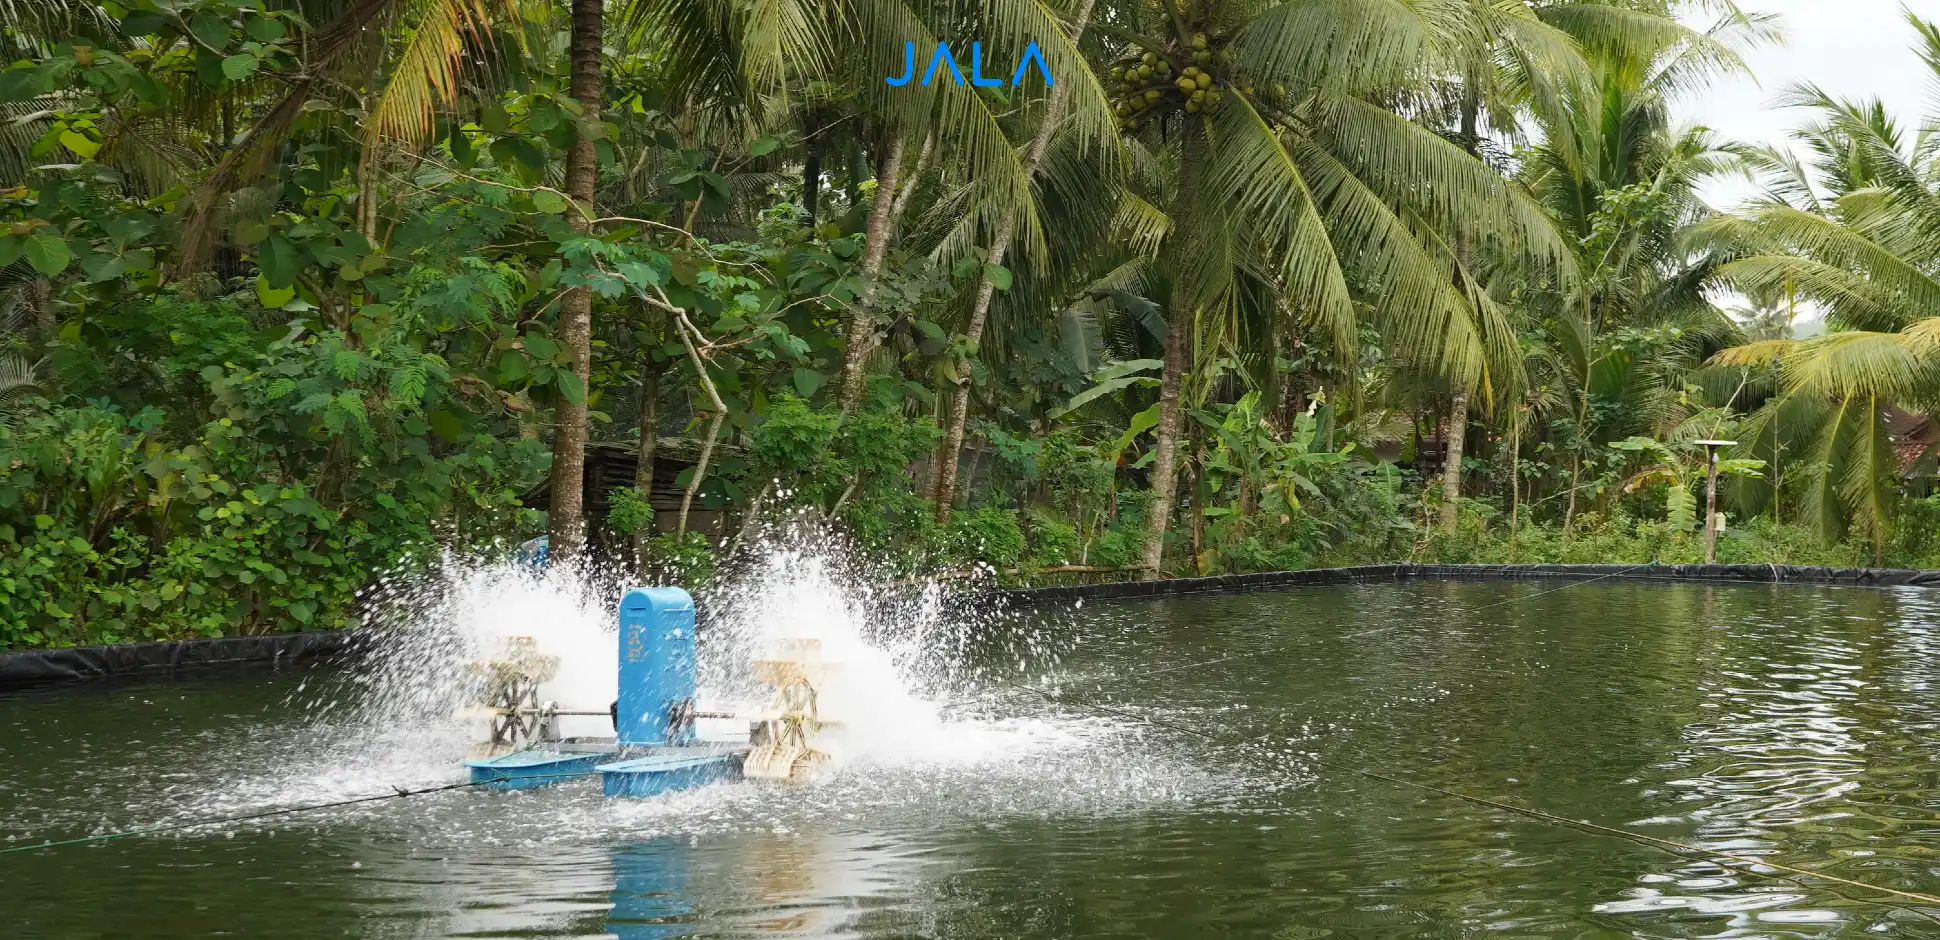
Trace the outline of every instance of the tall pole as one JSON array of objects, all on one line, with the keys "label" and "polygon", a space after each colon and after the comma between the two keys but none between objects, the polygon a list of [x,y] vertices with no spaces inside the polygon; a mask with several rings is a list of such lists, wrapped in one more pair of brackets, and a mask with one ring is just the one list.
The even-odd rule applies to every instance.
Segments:
[{"label": "tall pole", "polygon": [[1715,564],[1716,557],[1717,517],[1716,506],[1718,463],[1718,448],[1736,446],[1737,441],[1711,440],[1699,440],[1694,443],[1705,446],[1707,469],[1705,535],[1705,564]]},{"label": "tall pole", "polygon": [[1705,546],[1705,564],[1716,564],[1716,508],[1717,452],[1715,446],[1707,446],[1707,478],[1706,501]]}]

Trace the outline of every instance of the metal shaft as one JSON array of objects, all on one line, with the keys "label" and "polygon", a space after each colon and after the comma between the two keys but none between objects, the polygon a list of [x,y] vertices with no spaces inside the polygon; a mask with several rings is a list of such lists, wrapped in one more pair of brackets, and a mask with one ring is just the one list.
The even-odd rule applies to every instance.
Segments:
[{"label": "metal shaft", "polygon": [[1716,529],[1717,451],[1714,446],[1707,446],[1707,474],[1705,536],[1705,564],[1716,564]]}]

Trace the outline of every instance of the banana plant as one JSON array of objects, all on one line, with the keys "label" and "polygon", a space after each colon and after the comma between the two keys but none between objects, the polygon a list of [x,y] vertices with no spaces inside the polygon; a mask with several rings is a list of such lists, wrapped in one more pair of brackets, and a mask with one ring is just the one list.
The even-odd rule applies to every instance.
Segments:
[{"label": "banana plant", "polygon": [[1250,392],[1227,411],[1215,427],[1203,416],[1213,431],[1215,446],[1204,464],[1212,492],[1217,493],[1235,479],[1240,483],[1234,506],[1208,507],[1202,511],[1209,518],[1251,513],[1256,493],[1260,511],[1284,517],[1301,508],[1300,494],[1323,495],[1315,479],[1327,468],[1350,460],[1355,446],[1350,443],[1338,451],[1315,447],[1320,425],[1317,412],[1324,401],[1317,397],[1294,421],[1284,439],[1276,434],[1259,409],[1259,392]]}]

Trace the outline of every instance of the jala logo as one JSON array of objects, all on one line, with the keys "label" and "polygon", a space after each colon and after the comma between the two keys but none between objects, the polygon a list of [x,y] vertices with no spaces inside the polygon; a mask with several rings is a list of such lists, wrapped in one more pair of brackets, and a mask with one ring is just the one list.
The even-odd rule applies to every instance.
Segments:
[{"label": "jala logo", "polygon": [[[966,83],[964,75],[946,43],[938,42],[921,79],[921,85],[929,86],[941,67],[946,66],[960,86],[967,84],[979,87],[1000,86],[1004,83],[1000,77],[986,77],[981,74],[981,42],[973,42],[970,80]],[[1009,82],[1014,86],[1021,84],[1028,68],[1034,61],[1048,87],[1055,84],[1051,71],[1037,44],[1033,40],[1027,46]],[[905,73],[900,77],[884,77],[887,85],[900,87],[908,84],[915,77],[915,42],[905,42]]]}]

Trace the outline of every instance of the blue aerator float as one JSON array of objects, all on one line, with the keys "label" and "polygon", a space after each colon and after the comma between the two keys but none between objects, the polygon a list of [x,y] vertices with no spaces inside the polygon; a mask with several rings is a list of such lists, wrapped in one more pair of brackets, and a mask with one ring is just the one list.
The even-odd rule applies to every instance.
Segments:
[{"label": "blue aerator float", "polygon": [[[564,711],[537,699],[537,687],[557,672],[557,660],[539,655],[529,638],[510,638],[502,658],[475,665],[485,684],[485,711],[492,722],[492,739],[482,753],[466,762],[473,782],[494,789],[524,789],[545,786],[598,773],[606,796],[646,797],[720,781],[739,779],[749,745],[730,742],[702,743],[695,733],[695,608],[691,596],[679,587],[629,589],[619,605],[619,697],[609,711]],[[616,728],[614,738],[558,738],[553,732],[556,718],[569,715],[610,715]]]},{"label": "blue aerator float", "polygon": [[[597,774],[608,797],[644,797],[747,777],[786,779],[808,775],[828,758],[818,747],[818,735],[833,724],[819,709],[820,686],[833,667],[821,661],[819,642],[813,639],[778,639],[764,658],[751,663],[755,676],[775,689],[773,700],[760,714],[751,716],[697,711],[695,612],[692,596],[678,587],[632,588],[623,596],[618,609],[618,697],[609,711],[563,710],[538,698],[538,689],[557,674],[558,659],[541,654],[531,638],[511,636],[497,659],[472,664],[483,691],[481,707],[472,713],[490,722],[490,737],[466,762],[473,783],[498,790],[537,788]],[[560,738],[555,732],[557,718],[568,716],[609,716],[616,732],[612,738]],[[701,741],[695,723],[702,717],[750,720],[748,741]]]}]

